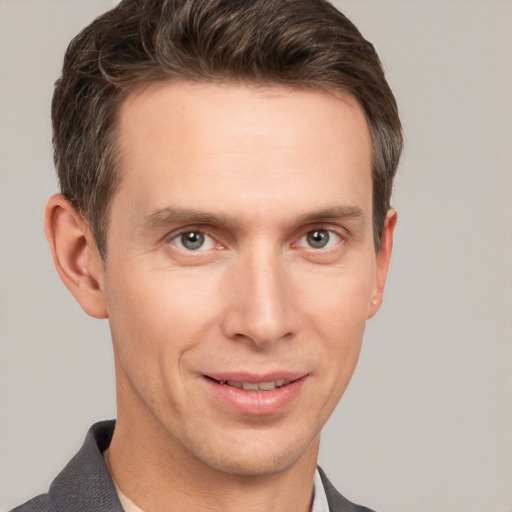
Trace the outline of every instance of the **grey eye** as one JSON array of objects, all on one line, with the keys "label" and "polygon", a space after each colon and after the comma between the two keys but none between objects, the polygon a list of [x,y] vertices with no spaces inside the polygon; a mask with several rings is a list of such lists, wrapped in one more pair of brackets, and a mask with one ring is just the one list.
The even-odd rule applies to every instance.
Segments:
[{"label": "grey eye", "polygon": [[193,232],[189,232],[181,234],[179,238],[180,245],[188,250],[197,250],[201,248],[204,244],[205,240],[205,235],[200,232],[195,232],[191,231]]},{"label": "grey eye", "polygon": [[202,252],[211,250],[216,248],[216,241],[209,235],[199,230],[192,230],[188,231],[184,231],[173,238],[170,243],[183,251],[196,252]]},{"label": "grey eye", "polygon": [[325,230],[315,230],[307,233],[306,237],[306,241],[309,246],[316,249],[320,249],[325,248],[328,244],[330,240],[330,235],[329,231]]}]

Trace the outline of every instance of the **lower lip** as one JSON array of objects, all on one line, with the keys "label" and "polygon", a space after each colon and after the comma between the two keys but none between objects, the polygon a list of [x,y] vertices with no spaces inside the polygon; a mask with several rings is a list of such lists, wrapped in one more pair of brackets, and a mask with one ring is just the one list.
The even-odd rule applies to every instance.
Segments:
[{"label": "lower lip", "polygon": [[307,375],[279,388],[265,391],[247,390],[239,389],[216,381],[206,377],[204,379],[214,396],[221,402],[234,411],[248,415],[257,416],[262,416],[274,414],[283,409],[297,398],[307,378]]}]

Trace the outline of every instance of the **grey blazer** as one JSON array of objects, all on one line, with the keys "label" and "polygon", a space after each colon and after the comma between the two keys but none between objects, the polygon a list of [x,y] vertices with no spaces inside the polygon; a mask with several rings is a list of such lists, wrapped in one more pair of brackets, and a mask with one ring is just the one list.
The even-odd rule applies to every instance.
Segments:
[{"label": "grey blazer", "polygon": [[[10,512],[124,512],[119,500],[112,480],[101,453],[109,446],[115,426],[115,420],[97,423],[92,426],[87,435],[83,446],[51,484],[48,493],[40,495]],[[319,468],[329,504],[330,512],[372,512],[370,509],[353,504],[336,491],[325,475],[323,471]]]}]

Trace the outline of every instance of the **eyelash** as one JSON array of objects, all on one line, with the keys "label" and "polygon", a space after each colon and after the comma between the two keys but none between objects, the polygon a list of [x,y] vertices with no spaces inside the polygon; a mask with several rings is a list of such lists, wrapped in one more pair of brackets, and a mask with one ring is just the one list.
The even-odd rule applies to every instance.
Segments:
[{"label": "eyelash", "polygon": [[[198,229],[190,228],[172,236],[168,241],[182,251],[192,254],[203,254],[215,248],[220,249],[225,247],[203,229]],[[344,238],[339,233],[332,229],[325,227],[318,227],[310,229],[298,238],[291,246],[304,249],[310,252],[323,253],[333,250]],[[184,246],[183,241],[185,236],[194,234],[202,237],[208,242],[208,248],[203,248],[203,243],[196,249],[192,249]],[[308,236],[321,233],[327,234],[327,245],[331,244],[331,247],[312,247],[306,240]],[[330,244],[332,239],[334,239],[334,243]],[[304,240],[305,242],[302,246],[301,243]]]},{"label": "eyelash", "polygon": [[306,242],[307,246],[304,246],[305,249],[316,252],[320,251],[325,252],[331,250],[343,240],[341,236],[332,229],[322,228],[316,228],[311,230],[310,230],[300,237],[299,241],[306,240],[308,236],[322,233],[323,234],[327,234],[327,240],[326,245],[330,244],[332,238],[334,240],[334,244],[328,247],[313,247]]},{"label": "eyelash", "polygon": [[[214,238],[203,230],[199,229],[190,229],[181,232],[177,234],[170,238],[169,242],[177,246],[179,249],[188,253],[196,253],[200,254],[213,249],[216,245],[219,249],[221,246]],[[202,245],[198,248],[194,250],[186,247],[183,244],[183,238],[188,235],[193,235],[191,234],[199,235],[206,239],[207,238],[210,242],[208,247],[206,249],[202,248]]]}]

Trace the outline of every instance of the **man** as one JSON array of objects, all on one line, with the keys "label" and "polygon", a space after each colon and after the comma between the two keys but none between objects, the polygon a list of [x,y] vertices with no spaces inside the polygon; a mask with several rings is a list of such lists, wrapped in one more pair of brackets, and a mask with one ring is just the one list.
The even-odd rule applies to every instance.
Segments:
[{"label": "man", "polygon": [[369,510],[350,503],[334,489],[317,465],[320,431],[346,389],[357,362],[366,321],[380,308],[390,258],[396,217],[389,200],[403,141],[397,108],[374,49],[342,14],[324,0],[126,0],[91,24],[70,44],[52,104],[55,157],[62,192],[48,200],[45,229],[58,273],[87,314],[109,320],[115,354],[118,420],[93,425],[82,448],[45,493],[15,511],[302,511],[325,512]]}]

